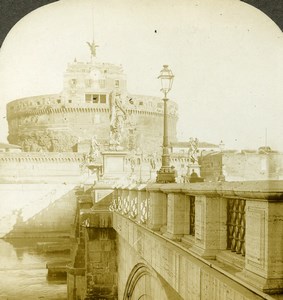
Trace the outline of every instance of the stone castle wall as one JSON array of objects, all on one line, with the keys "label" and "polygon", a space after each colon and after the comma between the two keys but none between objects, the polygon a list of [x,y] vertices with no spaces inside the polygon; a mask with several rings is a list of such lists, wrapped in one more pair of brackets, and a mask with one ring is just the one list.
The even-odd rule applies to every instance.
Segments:
[{"label": "stone castle wall", "polygon": [[[29,151],[70,152],[74,146],[79,140],[90,139],[95,135],[100,144],[105,144],[109,141],[110,125],[110,113],[109,104],[105,103],[65,103],[63,104],[59,94],[57,95],[48,95],[21,99],[10,102],[7,106],[7,118],[9,126],[9,134],[8,139],[10,143],[21,145],[24,151]],[[133,104],[126,104],[127,118],[124,125],[124,137],[123,144],[126,149],[136,148],[145,146],[146,152],[159,151],[162,143],[163,127],[163,111],[162,106],[153,105],[154,101],[153,97],[138,96],[134,96]],[[176,141],[177,132],[176,131],[177,116],[175,105],[169,106],[169,136],[171,141]]]}]

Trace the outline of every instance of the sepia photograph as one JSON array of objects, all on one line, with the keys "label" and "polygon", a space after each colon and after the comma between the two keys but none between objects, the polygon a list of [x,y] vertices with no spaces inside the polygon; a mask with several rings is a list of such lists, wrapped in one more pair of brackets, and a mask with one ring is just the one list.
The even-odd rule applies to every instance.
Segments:
[{"label": "sepia photograph", "polygon": [[4,0],[0,0],[0,300],[182,300],[283,300],[283,44],[283,0]]}]

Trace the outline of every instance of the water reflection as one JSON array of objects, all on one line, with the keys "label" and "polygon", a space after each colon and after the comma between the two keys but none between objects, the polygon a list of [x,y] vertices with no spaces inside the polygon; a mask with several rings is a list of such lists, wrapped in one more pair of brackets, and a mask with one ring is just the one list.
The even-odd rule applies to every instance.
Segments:
[{"label": "water reflection", "polygon": [[69,255],[68,253],[39,253],[36,248],[36,243],[40,240],[22,239],[5,241],[0,239],[0,300],[29,299],[31,300],[36,299],[60,300],[67,299],[66,292],[66,280],[52,280],[51,282],[47,280],[47,274],[46,263],[55,261],[68,259]]}]

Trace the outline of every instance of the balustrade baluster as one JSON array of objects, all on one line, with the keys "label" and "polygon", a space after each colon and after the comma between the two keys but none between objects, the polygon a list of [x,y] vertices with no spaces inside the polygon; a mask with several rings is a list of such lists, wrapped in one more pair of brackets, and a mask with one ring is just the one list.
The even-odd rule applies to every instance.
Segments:
[{"label": "balustrade baluster", "polygon": [[190,196],[190,235],[195,236],[195,196]]},{"label": "balustrade baluster", "polygon": [[240,254],[245,255],[245,200],[239,199],[228,199],[227,212],[227,249],[229,249],[233,252]]}]

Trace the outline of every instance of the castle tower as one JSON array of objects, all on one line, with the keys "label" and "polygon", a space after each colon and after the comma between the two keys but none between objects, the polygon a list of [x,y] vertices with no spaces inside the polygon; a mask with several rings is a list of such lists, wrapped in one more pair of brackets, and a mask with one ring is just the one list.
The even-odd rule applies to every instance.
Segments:
[{"label": "castle tower", "polygon": [[[24,151],[72,152],[79,141],[90,140],[95,136],[100,145],[109,145],[111,123],[113,118],[111,103],[111,96],[114,92],[120,95],[122,109],[125,115],[123,127],[123,135],[120,139],[125,150],[129,150],[142,147],[147,152],[158,152],[162,143],[162,132],[163,104],[161,98],[141,95],[133,95],[128,93],[126,76],[121,65],[101,62],[96,58],[96,48],[99,46],[94,43],[88,43],[90,50],[91,58],[89,62],[74,61],[68,65],[63,77],[63,89],[60,94],[42,95],[20,99],[7,103],[7,118],[9,126],[9,134],[8,139],[10,143],[21,145]],[[169,113],[169,135],[171,141],[176,141],[177,104],[170,100]]]},{"label": "castle tower", "polygon": [[99,46],[94,43],[88,43],[91,50],[91,62],[79,62],[75,60],[73,63],[69,64],[64,75],[64,79],[62,97],[62,103],[66,104],[69,103],[74,103],[82,105],[86,104],[109,105],[109,94],[115,89],[119,89],[123,94],[127,94],[126,77],[121,66],[108,63],[102,63],[97,60],[95,48]]}]

